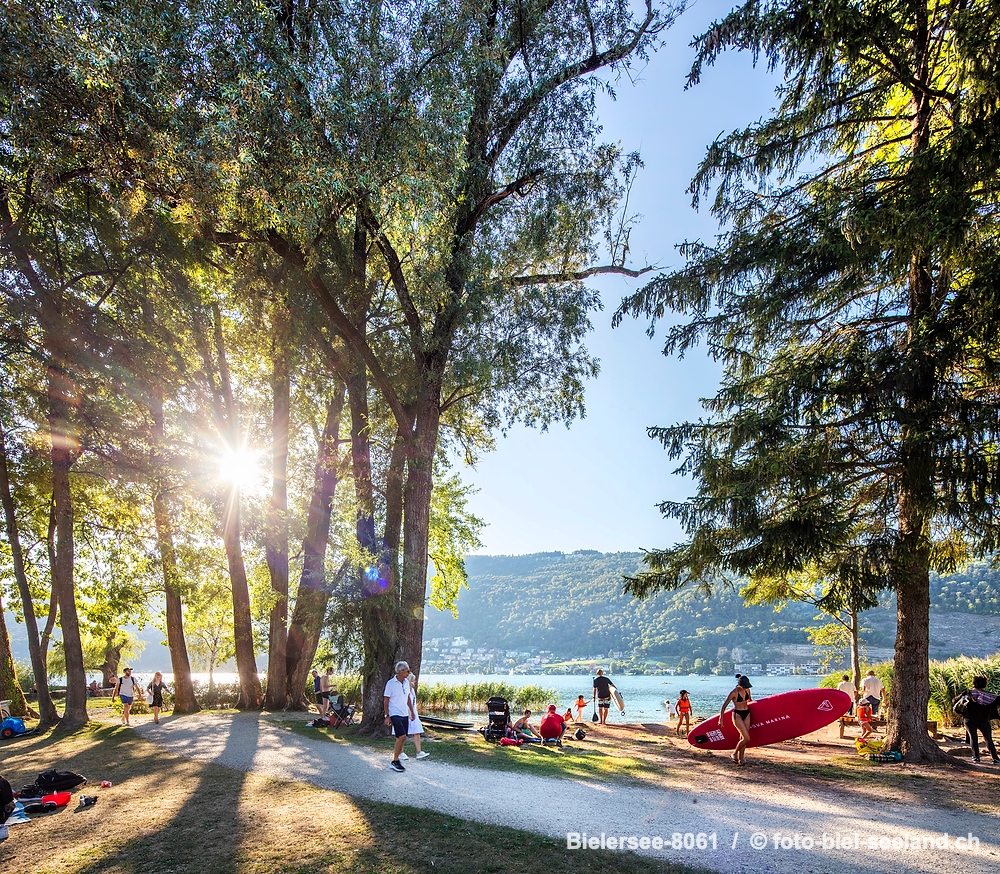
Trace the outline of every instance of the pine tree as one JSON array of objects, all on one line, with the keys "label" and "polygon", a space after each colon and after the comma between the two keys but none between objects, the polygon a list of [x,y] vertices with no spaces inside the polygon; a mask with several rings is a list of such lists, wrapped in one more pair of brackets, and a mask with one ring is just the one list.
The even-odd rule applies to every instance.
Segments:
[{"label": "pine tree", "polygon": [[692,184],[696,200],[714,190],[713,210],[724,228],[715,244],[686,243],[682,268],[657,278],[623,304],[616,318],[628,313],[657,319],[672,310],[691,317],[667,333],[666,352],[681,354],[701,341],[724,367],[722,383],[703,421],[649,430],[699,483],[694,499],[661,507],[686,527],[688,541],[647,556],[648,570],[626,583],[634,594],[732,578],[792,575],[813,564],[832,584],[832,591],[896,590],[898,622],[888,744],[914,762],[941,757],[924,730],[928,700],[929,572],[952,570],[968,557],[997,550],[998,413],[996,399],[998,257],[997,208],[998,38],[1000,11],[993,3],[746,2],[699,37],[691,85],[725,49],[745,49],[785,76],[772,117],[713,142]]}]

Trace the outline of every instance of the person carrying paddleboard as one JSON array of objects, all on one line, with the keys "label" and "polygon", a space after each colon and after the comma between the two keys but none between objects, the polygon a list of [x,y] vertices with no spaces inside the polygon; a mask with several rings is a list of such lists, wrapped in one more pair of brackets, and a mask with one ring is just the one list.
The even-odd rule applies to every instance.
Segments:
[{"label": "person carrying paddleboard", "polygon": [[593,681],[593,700],[595,700],[599,714],[599,724],[606,725],[608,713],[611,703],[611,689],[615,686],[604,674],[603,669],[599,669],[596,676]]},{"label": "person carrying paddleboard", "polygon": [[744,765],[745,750],[750,738],[749,734],[751,719],[749,704],[752,700],[750,679],[744,675],[737,675],[737,685],[729,694],[722,706],[720,713],[720,723],[724,716],[727,706],[732,702],[734,706],[733,712],[733,725],[739,732],[741,737],[731,758],[737,765]]}]

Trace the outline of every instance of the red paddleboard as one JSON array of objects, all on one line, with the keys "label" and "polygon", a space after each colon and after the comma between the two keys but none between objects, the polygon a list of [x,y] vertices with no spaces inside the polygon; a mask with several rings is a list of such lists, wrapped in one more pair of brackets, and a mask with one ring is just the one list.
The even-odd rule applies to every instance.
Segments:
[{"label": "red paddleboard", "polygon": [[[851,706],[851,698],[847,693],[834,689],[812,688],[773,695],[750,702],[750,734],[749,747],[764,746],[808,734],[830,724],[847,712]],[[740,735],[733,723],[732,709],[728,709],[722,718],[716,716],[698,724],[688,734],[688,743],[699,748],[713,750],[731,750],[736,748]]]}]

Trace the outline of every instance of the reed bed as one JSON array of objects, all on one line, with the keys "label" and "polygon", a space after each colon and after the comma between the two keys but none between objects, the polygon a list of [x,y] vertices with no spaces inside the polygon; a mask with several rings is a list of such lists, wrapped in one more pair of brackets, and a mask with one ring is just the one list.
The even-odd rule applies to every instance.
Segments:
[{"label": "reed bed", "polygon": [[[971,687],[973,676],[985,676],[988,682],[986,687],[991,691],[1000,693],[1000,654],[984,659],[963,656],[943,661],[930,661],[929,666],[930,700],[928,706],[928,717],[946,726],[961,725],[961,717],[953,712],[952,705],[955,698]],[[892,683],[893,673],[891,661],[871,666],[888,691]],[[843,672],[839,671],[822,680],[820,686],[835,688]]]},{"label": "reed bed", "polygon": [[[499,696],[508,700],[512,711],[525,708],[542,709],[550,703],[555,703],[560,699],[556,690],[536,685],[518,686],[502,681],[490,682],[462,683],[418,683],[417,705],[420,712],[459,713],[486,712],[486,703],[490,697]],[[349,676],[338,676],[332,679],[331,686],[352,703],[361,701],[360,679],[357,675]],[[312,684],[310,679],[307,696],[312,699]]]},{"label": "reed bed", "polygon": [[507,699],[512,711],[526,708],[539,709],[558,700],[558,692],[537,685],[519,686],[500,681],[456,684],[444,683],[418,684],[418,706],[422,711],[445,712],[485,712],[487,699],[497,696]]},{"label": "reed bed", "polygon": [[961,723],[961,717],[953,712],[952,705],[953,699],[972,686],[973,676],[986,676],[988,690],[1000,693],[1000,654],[985,659],[960,657],[941,662],[931,662],[929,667],[930,689],[930,711],[936,711],[938,719],[954,725]]}]

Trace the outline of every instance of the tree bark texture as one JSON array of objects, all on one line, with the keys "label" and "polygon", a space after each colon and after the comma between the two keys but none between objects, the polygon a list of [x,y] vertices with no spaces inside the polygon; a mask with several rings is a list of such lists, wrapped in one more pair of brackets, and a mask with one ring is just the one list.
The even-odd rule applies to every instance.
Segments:
[{"label": "tree bark texture", "polygon": [[265,707],[270,710],[285,710],[289,704],[286,655],[289,583],[287,478],[290,414],[289,313],[283,299],[274,303],[274,319],[272,353],[272,446],[271,450],[272,484],[271,504],[267,527],[265,550],[274,602],[270,613],[267,682]]},{"label": "tree bark texture", "polygon": [[183,608],[180,593],[180,582],[167,499],[160,488],[154,486],[153,502],[154,518],[159,556],[164,585],[167,639],[173,675],[174,713],[179,714],[196,713],[201,709],[195,695],[189,655],[187,650],[183,627]]},{"label": "tree bark texture", "polygon": [[329,597],[326,581],[325,559],[331,520],[332,504],[339,481],[340,462],[338,442],[346,390],[341,382],[327,406],[325,424],[318,450],[305,536],[303,542],[303,565],[286,644],[286,690],[289,706],[308,710],[306,693],[307,680],[318,643]]},{"label": "tree bark texture", "polygon": [[53,584],[58,587],[60,621],[66,664],[67,688],[62,725],[69,729],[81,728],[88,722],[86,676],[75,596],[74,571],[74,513],[71,495],[70,471],[77,451],[77,440],[71,421],[70,412],[73,389],[65,373],[54,367],[49,367],[49,390],[50,394],[49,423],[51,443],[52,496],[55,525],[55,564],[52,570]]}]

